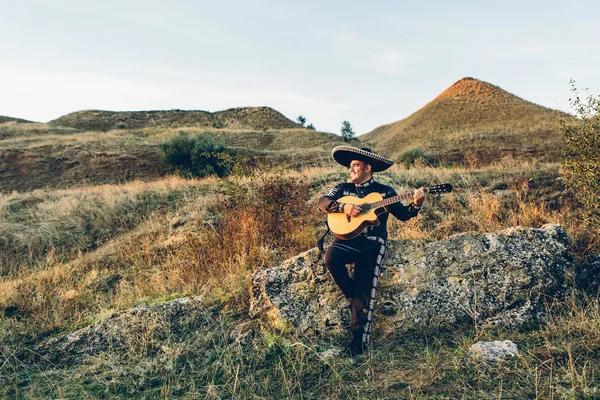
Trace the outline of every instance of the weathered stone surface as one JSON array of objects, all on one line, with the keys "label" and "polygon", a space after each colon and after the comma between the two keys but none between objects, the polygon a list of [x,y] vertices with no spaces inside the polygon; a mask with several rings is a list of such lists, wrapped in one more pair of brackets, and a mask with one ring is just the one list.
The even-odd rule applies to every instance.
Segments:
[{"label": "weathered stone surface", "polygon": [[[498,325],[516,328],[529,324],[543,317],[545,300],[562,296],[567,286],[565,276],[572,280],[573,266],[568,252],[569,238],[560,225],[547,225],[539,229],[518,227],[491,234],[460,234],[439,242],[411,241],[390,241],[378,290],[375,327],[389,330],[404,330],[428,327],[448,327],[464,323],[475,323],[481,326]],[[324,267],[317,249],[312,249],[286,261],[281,266],[257,270],[253,276],[250,314],[275,324],[288,324],[304,334],[319,333],[340,334],[349,323],[350,315],[346,301]]]},{"label": "weathered stone surface", "polygon": [[496,362],[518,356],[519,352],[516,343],[506,340],[502,341],[485,342],[481,341],[476,343],[470,347],[468,353],[470,357],[477,360],[489,362]]},{"label": "weathered stone surface", "polygon": [[324,360],[336,357],[340,355],[341,354],[341,350],[336,348],[332,348],[318,353],[321,357]]},{"label": "weathered stone surface", "polygon": [[185,337],[189,331],[193,331],[206,321],[206,307],[198,297],[176,299],[163,303],[157,303],[149,305],[139,305],[128,311],[118,313],[72,333],[51,339],[38,346],[35,353],[41,362],[45,361],[53,363],[64,363],[109,351],[114,352],[135,350],[140,351],[151,352],[168,338],[175,336]]}]

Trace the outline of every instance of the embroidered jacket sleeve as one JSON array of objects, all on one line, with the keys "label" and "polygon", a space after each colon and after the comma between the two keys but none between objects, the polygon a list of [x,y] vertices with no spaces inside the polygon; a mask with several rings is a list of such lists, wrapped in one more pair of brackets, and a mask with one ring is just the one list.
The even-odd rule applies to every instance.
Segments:
[{"label": "embroidered jacket sleeve", "polygon": [[[402,202],[398,202],[388,206],[388,211],[398,219],[402,221],[406,221],[412,218],[417,216],[420,208],[415,208],[412,204],[408,206],[403,205]],[[397,192],[391,187],[386,194],[385,198],[396,196]]]},{"label": "embroidered jacket sleeve", "polygon": [[322,211],[327,213],[336,212],[342,212],[342,203],[335,201],[343,196],[343,183],[340,183],[328,192],[328,194],[320,198],[318,202],[318,208]]}]

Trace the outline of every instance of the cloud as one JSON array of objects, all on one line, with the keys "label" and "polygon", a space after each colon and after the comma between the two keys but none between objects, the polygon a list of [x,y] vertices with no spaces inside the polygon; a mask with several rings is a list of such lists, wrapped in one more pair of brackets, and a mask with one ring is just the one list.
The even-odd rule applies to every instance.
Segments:
[{"label": "cloud", "polygon": [[85,109],[124,110],[177,109],[192,109],[214,111],[237,107],[254,106],[268,106],[274,108],[293,120],[300,114],[305,115],[319,130],[338,131],[338,124],[352,107],[346,103],[333,101],[322,97],[308,96],[292,91],[281,91],[239,86],[239,81],[232,83],[226,76],[216,81],[200,82],[135,81],[108,76],[76,71],[54,70],[0,65],[0,115],[5,115],[39,121],[48,121],[68,113]]},{"label": "cloud", "polygon": [[375,56],[371,60],[371,67],[375,70],[381,73],[392,76],[397,75],[401,71],[402,67],[406,65],[411,61],[411,57],[405,53],[401,53],[394,51],[386,51],[382,53]]},{"label": "cloud", "polygon": [[330,38],[335,42],[344,46],[349,47],[357,60],[363,60],[365,66],[379,73],[394,76],[399,74],[403,67],[414,61],[415,57],[407,52],[388,48],[381,45],[366,38],[347,32],[338,32],[330,35]]}]

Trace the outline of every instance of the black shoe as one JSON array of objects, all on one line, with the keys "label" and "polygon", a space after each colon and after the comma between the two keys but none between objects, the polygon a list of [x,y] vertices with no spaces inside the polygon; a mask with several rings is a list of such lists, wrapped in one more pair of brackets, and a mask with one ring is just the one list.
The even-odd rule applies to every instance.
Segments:
[{"label": "black shoe", "polygon": [[347,347],[345,353],[352,357],[362,354],[367,351],[367,344],[362,341],[363,337],[362,332],[354,331],[352,334],[353,338]]},{"label": "black shoe", "polygon": [[355,343],[351,343],[345,348],[343,353],[349,357],[353,358],[361,355],[367,351],[367,348],[362,343],[359,345],[353,344]]}]

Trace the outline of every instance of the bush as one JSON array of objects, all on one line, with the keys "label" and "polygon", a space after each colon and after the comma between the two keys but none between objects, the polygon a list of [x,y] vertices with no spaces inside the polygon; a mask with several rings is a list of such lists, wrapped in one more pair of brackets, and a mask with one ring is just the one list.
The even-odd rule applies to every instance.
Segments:
[{"label": "bush", "polygon": [[213,174],[222,177],[229,175],[235,161],[235,154],[222,144],[216,145],[210,137],[202,134],[197,134],[190,136],[187,132],[181,131],[176,135],[171,137],[161,144],[161,158],[164,164],[171,170],[178,171],[184,175],[201,177]]},{"label": "bush", "polygon": [[430,156],[426,155],[426,154],[422,149],[418,148],[414,148],[406,151],[400,156],[400,160],[404,165],[407,170],[417,162],[420,162],[425,165],[430,165],[432,160]]},{"label": "bush", "polygon": [[220,181],[221,191],[226,200],[215,209],[215,214],[221,215],[215,226],[202,234],[190,236],[188,242],[191,253],[184,262],[177,264],[186,283],[199,286],[211,279],[221,280],[228,275],[238,275],[269,265],[274,265],[315,245],[316,227],[322,216],[310,201],[310,192],[308,184],[303,181],[279,176],[271,177],[264,176],[253,179],[250,184],[242,184],[234,179]]},{"label": "bush", "polygon": [[600,233],[600,97],[589,96],[583,101],[572,79],[571,83],[574,97],[570,99],[571,106],[575,109],[575,118],[562,118],[560,128],[570,152],[566,155],[561,172],[567,184],[575,190],[576,197],[585,207],[584,211],[593,230]]}]

